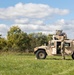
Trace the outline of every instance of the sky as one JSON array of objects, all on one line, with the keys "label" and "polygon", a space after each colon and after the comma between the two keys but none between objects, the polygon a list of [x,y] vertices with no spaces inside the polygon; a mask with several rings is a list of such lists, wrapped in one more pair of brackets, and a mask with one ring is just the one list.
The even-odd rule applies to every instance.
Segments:
[{"label": "sky", "polygon": [[56,30],[63,30],[63,32],[66,32],[69,39],[74,39],[74,35],[73,37],[74,33],[74,0],[0,0],[0,35],[1,33],[3,37],[6,37],[8,30],[9,32],[10,27],[14,26],[18,26],[21,30],[27,33],[34,33],[41,32],[45,34],[54,34]]}]

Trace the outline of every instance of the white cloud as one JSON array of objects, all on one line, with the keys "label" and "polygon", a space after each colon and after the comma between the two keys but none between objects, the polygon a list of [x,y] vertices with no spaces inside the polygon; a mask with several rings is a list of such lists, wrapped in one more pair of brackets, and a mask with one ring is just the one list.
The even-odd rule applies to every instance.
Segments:
[{"label": "white cloud", "polygon": [[28,23],[29,21],[29,19],[25,18],[21,18],[23,19],[15,19],[15,23],[24,24],[24,23]]},{"label": "white cloud", "polygon": [[33,32],[41,32],[46,34],[51,33],[55,33],[55,30],[62,30],[67,33],[67,34],[69,38],[73,38],[74,36],[73,37],[74,33],[74,20],[66,21],[64,19],[60,19],[62,20],[59,20],[56,22],[52,24],[44,25],[45,24],[40,25],[36,24],[16,24],[14,25],[18,25],[21,29],[22,30],[26,32],[30,32],[28,33]]},{"label": "white cloud", "polygon": [[54,24],[58,25],[57,24],[61,25],[65,24],[65,20],[63,19],[59,20]]},{"label": "white cloud", "polygon": [[16,4],[15,6],[13,6],[6,8],[0,8],[0,19],[13,19],[17,18],[15,19],[22,17],[26,18],[24,17],[33,18],[44,18],[49,17],[56,14],[59,15],[65,15],[69,13],[69,10],[65,9],[53,8],[47,5],[43,4],[39,4],[29,3],[25,4],[21,3]]},{"label": "white cloud", "polygon": [[15,24],[12,26],[17,26],[21,28],[23,31],[28,32],[49,32],[50,34],[50,31],[54,31],[60,29],[62,29],[62,26],[53,24],[49,25],[51,24],[47,25],[43,25],[45,24],[40,25],[36,24]]},{"label": "white cloud", "polygon": [[[29,33],[34,32],[41,32],[47,34],[51,33],[55,33],[55,30],[61,29],[65,31],[67,34],[69,38],[74,38],[73,34],[74,36],[74,20],[66,21],[64,19],[60,19],[62,20],[59,20],[56,22],[55,23],[46,25],[42,24],[43,25],[33,24],[32,23],[30,24],[31,23],[25,24],[15,24],[11,25],[11,26],[15,26],[13,25],[20,27],[22,31]],[[8,26],[4,24],[0,24],[0,35],[1,33],[4,37],[6,35],[9,28],[11,27],[9,26],[8,28]]]},{"label": "white cloud", "polygon": [[0,24],[0,34],[4,37],[6,37],[7,32],[9,28],[8,27],[8,26],[4,24]]},{"label": "white cloud", "polygon": [[44,24],[43,20],[33,20],[29,23],[33,24],[38,25],[44,25]]},{"label": "white cloud", "polygon": [[0,24],[0,33],[6,32],[8,29],[7,25],[3,24]]},{"label": "white cloud", "polygon": [[65,15],[69,13],[69,10],[65,9],[61,9],[55,8],[53,11],[54,13],[62,15]]},{"label": "white cloud", "polygon": [[[69,13],[69,10],[67,9],[54,8],[49,6],[50,5],[43,4],[39,4],[29,3],[25,4],[21,3],[16,4],[15,6],[13,6],[6,8],[0,8],[0,19],[5,20],[6,18],[6,21],[10,21],[9,20],[13,21],[13,23],[14,25],[18,25],[23,31],[31,33],[29,32],[42,32],[47,34],[51,32],[52,33],[56,32],[54,31],[60,29],[61,29],[67,32],[69,37],[69,35],[72,37],[70,33],[72,33],[74,36],[74,20],[66,21],[63,19],[59,20],[54,23],[50,24],[46,24],[45,26],[45,23],[46,19],[53,17],[51,16],[60,15],[65,15]],[[4,24],[0,24],[0,34],[1,32],[4,36],[5,35],[10,27],[10,26],[8,26]],[[13,26],[12,24],[11,27],[12,26]]]}]

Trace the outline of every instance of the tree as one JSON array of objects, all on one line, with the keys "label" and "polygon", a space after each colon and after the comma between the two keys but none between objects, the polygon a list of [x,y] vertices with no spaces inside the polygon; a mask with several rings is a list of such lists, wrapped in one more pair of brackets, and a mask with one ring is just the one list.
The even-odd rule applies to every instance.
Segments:
[{"label": "tree", "polygon": [[41,33],[31,33],[27,36],[29,36],[29,46],[28,46],[31,51],[33,51],[34,48],[39,46],[43,45],[48,42],[47,37],[47,36]]},{"label": "tree", "polygon": [[0,33],[0,39],[2,35]]},{"label": "tree", "polygon": [[7,38],[8,40],[8,47],[12,49],[13,50],[15,50],[24,51],[27,47],[28,42],[28,38],[27,34],[22,31],[21,30],[18,26],[12,26],[8,32]]},{"label": "tree", "polygon": [[46,43],[47,44],[50,39],[51,41],[52,37],[51,39],[52,35],[45,35],[41,33],[32,33],[28,34],[23,32],[18,26],[12,26],[8,32],[7,35],[7,46],[9,49],[10,50],[16,50],[21,51],[25,51],[26,49],[30,51],[33,51],[34,48],[45,44]]},{"label": "tree", "polygon": [[52,34],[48,34],[47,38],[49,42],[51,39],[52,41],[52,37],[53,35]]},{"label": "tree", "polygon": [[28,47],[30,48],[27,48],[31,51],[33,51],[33,50],[37,45],[36,36],[35,38],[35,33],[30,33],[29,35],[28,33],[29,41]]},{"label": "tree", "polygon": [[7,45],[7,43],[6,39],[2,38],[0,38],[0,49],[1,51],[5,49]]}]

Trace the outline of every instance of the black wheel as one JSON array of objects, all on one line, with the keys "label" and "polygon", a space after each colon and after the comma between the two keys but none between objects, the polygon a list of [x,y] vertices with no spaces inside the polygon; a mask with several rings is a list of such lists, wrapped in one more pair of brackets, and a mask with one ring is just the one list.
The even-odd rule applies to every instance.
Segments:
[{"label": "black wheel", "polygon": [[71,55],[72,59],[74,59],[74,53]]},{"label": "black wheel", "polygon": [[46,57],[46,52],[42,50],[40,50],[36,52],[36,55],[37,59],[45,59]]}]

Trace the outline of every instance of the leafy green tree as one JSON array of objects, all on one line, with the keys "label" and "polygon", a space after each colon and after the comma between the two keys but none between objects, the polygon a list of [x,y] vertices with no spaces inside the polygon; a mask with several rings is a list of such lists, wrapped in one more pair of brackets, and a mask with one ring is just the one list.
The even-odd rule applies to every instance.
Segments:
[{"label": "leafy green tree", "polygon": [[0,39],[2,35],[0,33]]},{"label": "leafy green tree", "polygon": [[48,42],[47,36],[41,33],[31,33],[27,36],[29,36],[29,47],[28,45],[29,49],[29,50],[33,51],[33,50],[35,47],[43,45]]},{"label": "leafy green tree", "polygon": [[8,40],[8,47],[13,50],[25,51],[25,49],[27,49],[28,42],[28,38],[27,34],[22,31],[21,30],[18,26],[12,26],[8,32],[7,38]]},{"label": "leafy green tree", "polygon": [[52,38],[52,35],[45,35],[41,33],[32,33],[28,34],[23,32],[18,26],[12,26],[8,32],[7,35],[7,46],[9,49],[10,50],[16,50],[21,51],[25,51],[26,49],[30,51],[33,51],[34,48],[38,46],[44,45],[46,43],[47,44],[49,40],[53,39]]},{"label": "leafy green tree", "polygon": [[47,43],[48,42],[47,37],[47,35],[40,33],[36,34],[38,35],[37,40],[41,46],[42,45],[43,45]]},{"label": "leafy green tree", "polygon": [[29,41],[28,48],[30,51],[34,51],[33,50],[36,46],[37,40],[36,42],[35,33],[30,33],[29,35],[28,33]]},{"label": "leafy green tree", "polygon": [[48,34],[47,38],[49,42],[51,39],[52,41],[52,37],[53,35],[52,34]]},{"label": "leafy green tree", "polygon": [[5,47],[6,49],[7,43],[6,39],[2,38],[0,38],[0,50],[4,50]]}]

